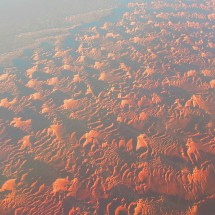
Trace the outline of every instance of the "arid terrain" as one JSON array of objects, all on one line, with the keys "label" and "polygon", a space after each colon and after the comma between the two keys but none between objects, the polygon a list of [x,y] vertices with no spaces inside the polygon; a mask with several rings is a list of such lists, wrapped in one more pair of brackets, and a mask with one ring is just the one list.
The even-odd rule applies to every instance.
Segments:
[{"label": "arid terrain", "polygon": [[214,37],[215,21],[214,0],[144,0],[124,4],[112,10],[112,15],[70,29],[63,36],[59,34],[54,41],[45,40],[33,48],[25,49],[18,57],[14,56],[8,65],[1,63],[0,72],[0,215],[183,215],[215,215],[215,58],[215,41]]},{"label": "arid terrain", "polygon": [[[52,31],[55,30],[55,35],[59,34],[56,30],[62,30],[71,26],[78,23],[87,22],[91,21],[93,19],[97,19],[98,15],[97,14],[103,13],[103,16],[109,10],[119,5],[121,0],[60,0],[0,0],[0,55],[10,52],[16,51],[22,47],[28,45],[42,37],[49,36],[53,36]],[[28,36],[23,37],[23,34]]]}]

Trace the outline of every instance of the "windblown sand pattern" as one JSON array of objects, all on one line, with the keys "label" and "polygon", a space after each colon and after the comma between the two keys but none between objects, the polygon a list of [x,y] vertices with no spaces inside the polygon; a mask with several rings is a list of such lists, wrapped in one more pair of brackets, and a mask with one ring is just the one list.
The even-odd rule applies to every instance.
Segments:
[{"label": "windblown sand pattern", "polygon": [[116,215],[122,214],[133,215],[152,215],[165,214],[192,215],[215,214],[215,137],[214,133],[215,101],[214,22],[215,16],[213,0],[152,1],[135,2],[127,4],[122,15],[115,21],[110,17],[100,22],[82,26],[72,30],[67,37],[53,44],[46,42],[31,50],[25,50],[19,58],[14,58],[12,67],[2,67],[0,74],[0,214],[65,215],[81,214]]}]

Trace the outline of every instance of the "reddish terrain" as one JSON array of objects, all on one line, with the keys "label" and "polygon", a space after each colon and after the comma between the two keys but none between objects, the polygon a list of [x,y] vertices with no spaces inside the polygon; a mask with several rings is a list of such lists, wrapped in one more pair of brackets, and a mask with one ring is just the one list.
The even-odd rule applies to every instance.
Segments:
[{"label": "reddish terrain", "polygon": [[215,14],[214,9],[214,1],[210,0],[176,1],[144,1],[140,3],[129,3],[121,17],[114,21],[110,18],[101,23],[81,26],[71,31],[67,38],[61,39],[54,44],[44,43],[34,49],[25,50],[19,58],[14,58],[12,67],[2,67],[0,73],[0,214],[11,215],[31,214],[38,215],[106,214],[153,215],[163,214],[196,215],[206,215],[215,214],[215,148],[214,121],[215,117],[214,26]]}]

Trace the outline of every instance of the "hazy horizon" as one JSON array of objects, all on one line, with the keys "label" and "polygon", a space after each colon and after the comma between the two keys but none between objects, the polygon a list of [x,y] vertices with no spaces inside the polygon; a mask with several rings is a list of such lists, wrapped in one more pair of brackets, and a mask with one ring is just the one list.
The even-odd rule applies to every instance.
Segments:
[{"label": "hazy horizon", "polygon": [[[16,43],[25,43],[16,38],[19,34],[39,31],[54,28],[58,28],[67,27],[73,24],[72,20],[70,23],[66,22],[66,18],[78,14],[82,14],[98,10],[104,10],[109,9],[116,6],[120,1],[118,0],[111,0],[107,1],[103,0],[87,0],[89,1],[81,0],[36,0],[38,1],[30,0],[0,0],[0,27],[1,31],[0,38],[0,55],[8,52],[9,51],[13,51],[19,48]],[[21,44],[18,45],[21,46]]]}]

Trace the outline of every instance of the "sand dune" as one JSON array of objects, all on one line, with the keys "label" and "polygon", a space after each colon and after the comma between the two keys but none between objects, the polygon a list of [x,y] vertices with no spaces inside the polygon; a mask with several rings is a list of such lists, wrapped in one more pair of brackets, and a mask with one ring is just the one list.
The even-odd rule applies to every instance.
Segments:
[{"label": "sand dune", "polygon": [[48,41],[22,53],[19,58],[14,58],[9,67],[3,66],[0,72],[0,214],[60,214],[99,214],[116,214],[139,215],[176,214],[183,215],[204,214],[211,215],[215,210],[214,204],[215,196],[215,174],[214,161],[215,149],[214,128],[215,120],[214,79],[213,28],[214,14],[213,1],[209,0],[193,1],[149,1],[129,2],[122,11],[118,8],[119,17],[110,17],[74,29],[55,43]]}]

